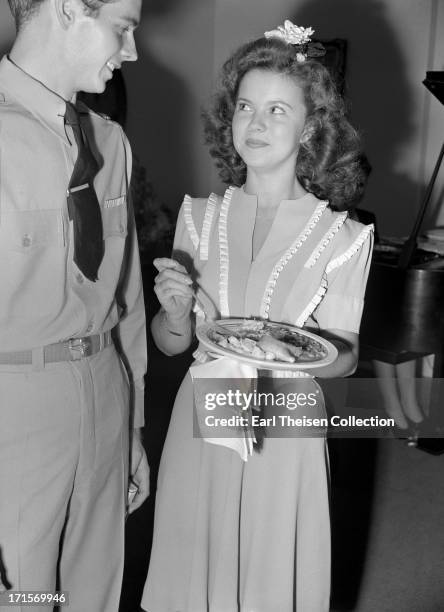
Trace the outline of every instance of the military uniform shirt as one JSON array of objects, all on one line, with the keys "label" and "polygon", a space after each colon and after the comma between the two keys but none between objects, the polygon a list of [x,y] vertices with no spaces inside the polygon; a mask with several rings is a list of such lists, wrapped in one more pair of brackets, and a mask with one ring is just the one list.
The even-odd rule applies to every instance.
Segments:
[{"label": "military uniform shirt", "polygon": [[82,121],[92,151],[101,166],[94,183],[102,214],[105,252],[96,282],[90,282],[73,263],[73,236],[67,208],[67,189],[77,156],[77,148],[71,128],[64,123],[65,101],[4,57],[0,63],[0,352],[28,350],[74,338],[98,334],[115,328],[122,352],[135,386],[134,427],[143,425],[143,379],[146,369],[145,311],[138,249],[133,216],[129,201],[129,180],[132,160],[129,144],[120,126],[79,104]]}]

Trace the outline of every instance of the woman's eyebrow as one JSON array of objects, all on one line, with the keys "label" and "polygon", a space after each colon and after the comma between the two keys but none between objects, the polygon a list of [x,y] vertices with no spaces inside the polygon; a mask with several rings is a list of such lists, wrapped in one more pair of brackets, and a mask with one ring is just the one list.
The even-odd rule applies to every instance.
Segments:
[{"label": "woman's eyebrow", "polygon": [[[287,102],[281,99],[273,99],[267,101],[267,104],[279,104],[284,105],[291,109],[292,110],[294,110],[293,106]],[[239,96],[237,99],[237,102],[242,101],[242,102],[246,102],[250,104],[252,104],[251,100],[243,96]]]},{"label": "woman's eyebrow", "polygon": [[277,100],[270,100],[269,103],[272,104],[279,104],[284,105],[293,110],[293,106],[289,103],[284,100],[280,99],[275,99]]}]

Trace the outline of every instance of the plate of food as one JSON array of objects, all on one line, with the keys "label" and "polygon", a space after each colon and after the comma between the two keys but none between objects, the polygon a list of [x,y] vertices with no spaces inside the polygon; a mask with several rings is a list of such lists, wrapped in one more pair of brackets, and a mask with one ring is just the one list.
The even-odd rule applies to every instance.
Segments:
[{"label": "plate of food", "polygon": [[334,345],[325,339],[315,334],[289,324],[253,319],[232,319],[228,318],[212,322],[205,323],[198,327],[196,331],[197,337],[210,352],[223,356],[234,357],[239,360],[263,369],[296,370],[318,368],[334,362],[338,354],[337,350]]}]

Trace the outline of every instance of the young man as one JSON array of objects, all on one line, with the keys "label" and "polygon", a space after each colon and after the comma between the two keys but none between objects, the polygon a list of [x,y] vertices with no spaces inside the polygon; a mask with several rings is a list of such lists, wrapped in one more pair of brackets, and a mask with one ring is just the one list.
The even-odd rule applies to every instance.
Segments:
[{"label": "young man", "polygon": [[[148,466],[138,432],[143,423],[143,379],[146,367],[145,316],[139,260],[132,213],[128,214],[128,192],[131,169],[131,151],[120,126],[73,103],[77,91],[102,92],[116,67],[138,58],[133,35],[140,18],[141,0],[8,0],[17,25],[17,36],[10,54],[0,61],[0,582],[11,591],[68,591],[70,612],[113,612],[118,610],[123,564],[123,528],[128,497],[128,474],[139,489],[128,510],[135,510],[148,495]],[[129,428],[130,399],[134,406]]]}]

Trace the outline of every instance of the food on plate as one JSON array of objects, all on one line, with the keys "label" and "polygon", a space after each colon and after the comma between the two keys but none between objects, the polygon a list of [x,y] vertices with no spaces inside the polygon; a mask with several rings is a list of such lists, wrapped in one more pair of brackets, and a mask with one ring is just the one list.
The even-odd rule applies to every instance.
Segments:
[{"label": "food on plate", "polygon": [[214,343],[221,347],[249,357],[270,361],[278,361],[287,363],[320,361],[326,357],[328,352],[326,347],[320,342],[298,330],[287,325],[255,320],[244,320],[235,324],[226,320],[218,323],[208,330],[208,338]]}]

